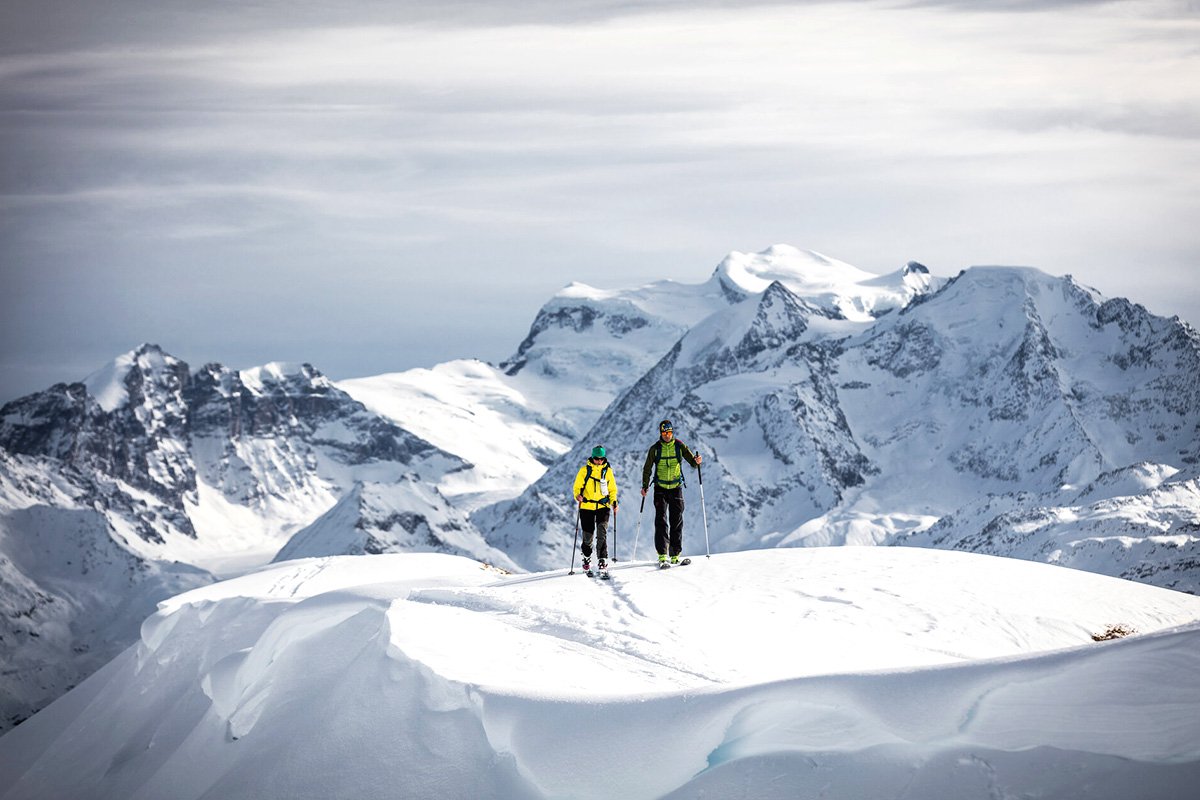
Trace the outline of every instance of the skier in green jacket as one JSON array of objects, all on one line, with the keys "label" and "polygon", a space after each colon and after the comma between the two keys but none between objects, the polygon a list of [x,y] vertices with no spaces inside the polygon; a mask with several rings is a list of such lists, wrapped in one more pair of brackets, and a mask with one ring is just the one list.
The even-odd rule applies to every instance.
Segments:
[{"label": "skier in green jacket", "polygon": [[659,424],[660,438],[649,449],[643,470],[641,495],[646,496],[653,470],[654,476],[655,545],[660,565],[669,563],[678,565],[682,549],[684,499],[682,491],[683,481],[682,462],[685,461],[694,468],[698,468],[702,460],[701,456],[692,452],[683,442],[675,440],[671,420],[664,420]]}]

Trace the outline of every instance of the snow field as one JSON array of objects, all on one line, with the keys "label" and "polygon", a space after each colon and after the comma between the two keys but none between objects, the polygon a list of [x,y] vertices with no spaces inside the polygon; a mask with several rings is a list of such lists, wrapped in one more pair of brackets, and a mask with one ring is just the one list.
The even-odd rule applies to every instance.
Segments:
[{"label": "snow field", "polygon": [[[980,796],[1057,786],[1079,797],[1184,796],[1200,774],[1200,598],[1059,567],[950,551],[838,547],[722,554],[663,572],[646,562],[615,564],[610,583],[558,571],[509,577],[468,559],[432,553],[290,561],[171,598],[143,625],[141,641],[74,691],[0,740],[0,798],[323,797],[796,797],[823,792],[830,797]],[[1091,636],[1114,624],[1131,625],[1141,635],[1097,644]]]}]

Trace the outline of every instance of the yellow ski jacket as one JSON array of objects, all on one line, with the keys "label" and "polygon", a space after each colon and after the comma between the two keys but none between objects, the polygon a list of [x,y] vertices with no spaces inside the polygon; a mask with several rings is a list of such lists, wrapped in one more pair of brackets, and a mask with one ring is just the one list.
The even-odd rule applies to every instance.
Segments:
[{"label": "yellow ski jacket", "polygon": [[590,510],[609,507],[617,502],[617,488],[615,475],[607,461],[601,464],[595,464],[589,459],[576,475],[572,496],[577,497],[582,496],[581,509]]}]

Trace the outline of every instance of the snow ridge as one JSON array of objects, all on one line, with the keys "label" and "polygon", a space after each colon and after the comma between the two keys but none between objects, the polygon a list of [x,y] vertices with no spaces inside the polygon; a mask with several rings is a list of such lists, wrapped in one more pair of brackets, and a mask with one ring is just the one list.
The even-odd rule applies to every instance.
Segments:
[{"label": "snow ridge", "polygon": [[[664,574],[646,563],[620,565],[610,586],[555,572],[507,578],[464,558],[425,554],[295,560],[173,598],[144,624],[139,642],[57,704],[0,740],[0,799],[54,796],[125,797],[391,797],[399,784],[414,796],[498,798],[730,796],[929,797],[1049,796],[1106,798],[1187,796],[1200,765],[1200,598],[1151,587],[1022,561],[922,549],[813,548],[722,554]],[[1115,621],[1128,622],[1143,634],[1098,645],[1092,634]],[[620,765],[596,780],[579,780],[578,764]],[[109,737],[71,735],[103,725]],[[794,574],[810,576],[798,590]]]}]

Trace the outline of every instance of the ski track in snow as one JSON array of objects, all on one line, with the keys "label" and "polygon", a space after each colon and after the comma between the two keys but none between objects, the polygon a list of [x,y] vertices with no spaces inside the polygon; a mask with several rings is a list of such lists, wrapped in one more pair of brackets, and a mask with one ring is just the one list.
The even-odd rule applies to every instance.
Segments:
[{"label": "ski track in snow", "polygon": [[282,574],[276,582],[272,584],[268,591],[270,595],[295,597],[302,587],[321,573],[327,565],[329,559],[319,559],[313,563],[305,565],[294,574]]}]

